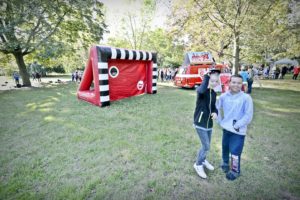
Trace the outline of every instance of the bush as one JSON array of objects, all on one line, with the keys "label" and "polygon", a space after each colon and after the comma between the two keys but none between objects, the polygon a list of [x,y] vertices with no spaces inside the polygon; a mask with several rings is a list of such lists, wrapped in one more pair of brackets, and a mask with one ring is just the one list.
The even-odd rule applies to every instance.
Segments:
[{"label": "bush", "polygon": [[53,72],[60,73],[66,73],[66,72],[63,66],[61,65],[57,65],[59,66],[54,66],[53,68]]}]

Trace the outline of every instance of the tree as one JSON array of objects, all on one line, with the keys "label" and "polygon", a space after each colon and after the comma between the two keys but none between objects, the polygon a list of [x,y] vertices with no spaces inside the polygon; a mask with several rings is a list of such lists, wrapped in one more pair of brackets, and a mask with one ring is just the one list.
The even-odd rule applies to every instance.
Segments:
[{"label": "tree", "polygon": [[264,63],[268,58],[277,59],[287,57],[293,58],[299,56],[300,48],[299,25],[297,28],[296,24],[290,23],[290,19],[289,15],[290,9],[290,3],[287,1],[276,1],[272,6],[268,15],[262,19],[256,19],[249,22],[250,25],[248,30],[251,30],[243,33],[243,44],[241,53],[241,57],[246,58],[250,62],[257,62]]},{"label": "tree", "polygon": [[[145,42],[145,38],[147,33],[151,28],[152,20],[156,5],[156,1],[154,0],[143,0],[139,12],[133,11],[128,11],[121,20],[122,24],[119,30],[119,38],[112,37],[108,39],[108,44],[113,45],[120,47],[134,49],[144,49]],[[132,2],[129,0],[128,3]]]},{"label": "tree", "polygon": [[65,44],[73,44],[80,41],[85,47],[91,45],[89,44],[100,40],[106,27],[104,23],[102,11],[102,3],[94,0],[88,0],[84,1],[76,0],[60,0],[56,1],[40,0],[2,0],[0,6],[1,15],[0,18],[0,52],[7,54],[12,54],[16,60],[23,83],[26,86],[31,86],[29,75],[26,70],[26,66],[23,57],[38,50],[47,49],[55,44],[61,43]]},{"label": "tree", "polygon": [[[164,29],[159,28],[154,30],[149,31],[149,30],[143,34],[143,44],[140,49],[155,52],[157,52],[158,58],[157,57],[157,62],[159,66],[166,66],[177,67],[182,64],[184,55],[184,45],[182,44],[178,41],[174,41],[172,35],[168,34]],[[125,48],[132,49],[131,45],[126,38],[121,36],[117,37],[113,37],[109,38],[108,43],[108,45],[112,46]]]},{"label": "tree", "polygon": [[[186,4],[183,10],[177,5],[184,5],[181,1],[173,6],[173,19],[171,22],[172,26],[171,27],[174,34],[182,33],[178,35],[182,37],[186,34],[189,38],[191,48],[196,45],[200,48],[204,48],[209,50],[221,57],[224,55],[233,58],[233,73],[237,73],[240,61],[241,50],[250,46],[244,41],[251,41],[254,37],[246,39],[248,31],[252,31],[257,27],[254,25],[259,24],[266,19],[273,8],[280,0],[251,1],[247,0],[229,0],[225,1],[209,0],[193,0]],[[230,49],[233,53],[229,52]]]},{"label": "tree", "polygon": [[165,66],[176,67],[180,66],[183,62],[184,54],[184,45],[178,41],[174,41],[172,35],[167,32],[166,30],[159,28],[152,31],[147,32],[145,36],[145,46],[144,48],[148,50],[157,52],[158,54],[158,64],[161,66]]},{"label": "tree", "polygon": [[108,45],[112,46],[125,48],[132,49],[137,49],[158,52],[158,65],[161,66],[172,66],[170,67],[179,66],[183,61],[183,57],[184,47],[180,41],[174,41],[172,36],[163,29],[159,28],[154,29],[151,25],[152,23],[152,19],[155,13],[155,7],[158,6],[157,1],[151,0],[144,0],[143,2],[141,11],[137,13],[130,12],[126,13],[122,20],[122,24],[123,24],[117,37],[110,37],[108,40]]}]

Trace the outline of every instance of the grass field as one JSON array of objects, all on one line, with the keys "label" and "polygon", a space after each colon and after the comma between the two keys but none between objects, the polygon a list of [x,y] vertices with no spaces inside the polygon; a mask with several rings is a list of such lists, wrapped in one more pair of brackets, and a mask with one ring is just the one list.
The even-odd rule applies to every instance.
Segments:
[{"label": "grass field", "polygon": [[263,81],[264,88],[255,88],[252,95],[255,107],[254,119],[249,128],[242,158],[242,176],[234,182],[227,181],[223,173],[218,167],[221,161],[221,129],[216,124],[213,134],[211,150],[208,159],[218,168],[213,172],[209,172],[207,180],[200,179],[194,170],[193,165],[200,143],[195,131],[192,127],[192,120],[195,103],[195,91],[159,85],[157,95],[145,95],[114,102],[108,108],[99,108],[76,99],[77,85],[73,83],[46,88],[6,91],[0,93],[0,199],[300,199],[300,97],[300,81],[284,80],[286,81]]}]

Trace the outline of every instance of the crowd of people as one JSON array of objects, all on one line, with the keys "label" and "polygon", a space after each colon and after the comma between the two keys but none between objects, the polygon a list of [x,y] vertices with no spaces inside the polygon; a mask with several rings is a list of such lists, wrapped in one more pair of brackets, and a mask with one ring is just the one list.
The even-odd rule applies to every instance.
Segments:
[{"label": "crowd of people", "polygon": [[291,73],[294,75],[293,78],[295,80],[298,78],[294,78],[294,76],[297,77],[299,73],[300,69],[300,66],[283,66],[281,67],[277,65],[272,66],[266,66],[262,65],[262,66],[260,69],[264,79],[284,79],[286,74]]},{"label": "crowd of people", "polygon": [[254,67],[252,65],[248,66],[242,66],[240,72],[239,70],[239,74],[243,77],[243,89],[246,93],[251,94],[252,90],[252,85],[255,80],[259,85],[260,88],[262,85],[260,81],[260,79],[275,79],[273,80],[280,79],[284,79],[286,74],[290,73],[293,74],[292,78],[293,80],[297,80],[297,78],[300,72],[300,66],[289,66],[291,67],[283,66],[284,67],[275,66],[271,67],[262,65],[261,67]]},{"label": "crowd of people", "polygon": [[76,71],[72,73],[72,82],[75,82],[73,81],[77,82],[81,82],[82,77],[83,73],[84,72],[80,71],[76,70]]},{"label": "crowd of people", "polygon": [[254,81],[258,82],[260,88],[262,85],[260,81],[259,72],[259,70],[258,69],[252,66],[243,66],[239,72],[239,76],[240,74],[242,78],[242,85],[243,89],[246,93],[251,94],[252,90],[252,86]]},{"label": "crowd of people", "polygon": [[[14,71],[12,77],[13,75],[13,80],[15,81],[16,87],[21,87],[20,80],[20,74],[16,71]],[[35,80],[39,82],[41,82],[41,73],[37,72],[34,72],[31,74],[33,81]]]},{"label": "crowd of people", "polygon": [[31,73],[33,81],[36,80],[39,82],[41,82],[41,77],[42,77],[41,73],[37,72],[33,72],[32,75]]},{"label": "crowd of people", "polygon": [[176,75],[178,72],[178,68],[174,68],[176,69],[170,67],[168,68],[164,68],[158,69],[158,80],[160,80],[162,82],[168,81],[172,81],[174,80]]}]

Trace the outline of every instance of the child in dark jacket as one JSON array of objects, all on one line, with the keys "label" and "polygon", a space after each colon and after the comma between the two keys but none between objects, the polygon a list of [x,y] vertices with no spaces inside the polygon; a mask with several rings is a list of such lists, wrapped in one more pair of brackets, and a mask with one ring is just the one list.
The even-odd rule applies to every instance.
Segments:
[{"label": "child in dark jacket", "polygon": [[207,73],[204,77],[202,84],[197,89],[197,99],[196,106],[194,114],[194,126],[197,132],[201,142],[202,146],[199,151],[197,157],[194,167],[196,171],[201,178],[208,178],[204,170],[204,167],[211,171],[215,168],[205,159],[208,153],[210,148],[211,137],[213,124],[212,120],[217,118],[218,111],[217,111],[215,103],[216,103],[216,93],[214,89],[219,83],[219,73],[211,73],[213,74]]}]

